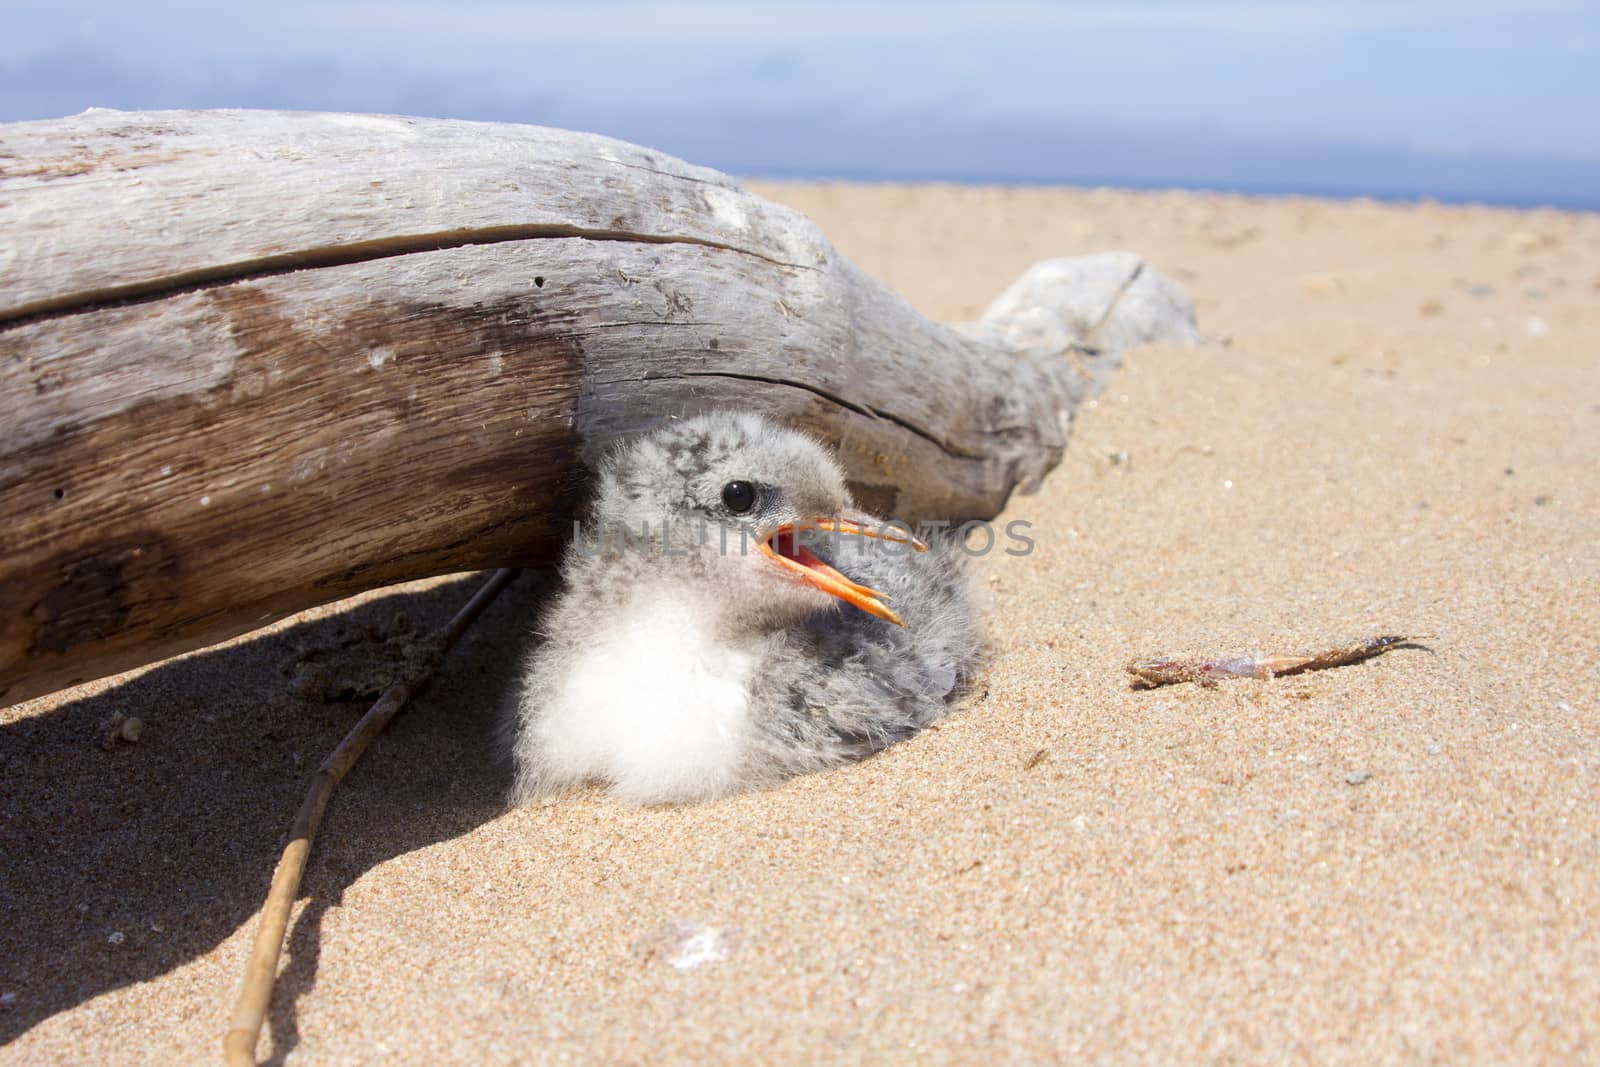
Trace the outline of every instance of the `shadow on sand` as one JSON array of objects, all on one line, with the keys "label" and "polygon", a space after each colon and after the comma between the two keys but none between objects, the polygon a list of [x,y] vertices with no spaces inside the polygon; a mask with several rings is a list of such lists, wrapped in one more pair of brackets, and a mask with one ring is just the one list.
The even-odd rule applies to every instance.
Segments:
[{"label": "shadow on sand", "polygon": [[[418,592],[394,593],[332,615],[160,666],[121,685],[0,727],[0,974],[0,1045],[13,1040],[46,1018],[110,990],[159,976],[209,951],[250,920],[262,902],[284,836],[312,771],[370,704],[412,638],[442,626],[482,581],[473,576]],[[294,1002],[314,983],[321,916],[364,871],[395,856],[466,833],[503,812],[511,773],[494,744],[494,730],[531,632],[545,584],[537,574],[523,574],[468,631],[432,681],[335,792],[300,893],[312,900],[292,930],[270,1017],[279,1057],[294,1046]],[[138,717],[146,726],[137,743],[106,740],[117,715]],[[237,989],[232,983],[217,993],[224,1012]]]}]

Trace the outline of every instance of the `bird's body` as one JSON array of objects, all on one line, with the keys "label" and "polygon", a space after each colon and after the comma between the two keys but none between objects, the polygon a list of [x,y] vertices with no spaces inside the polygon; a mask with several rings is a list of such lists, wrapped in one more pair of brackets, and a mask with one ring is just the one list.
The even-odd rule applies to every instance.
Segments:
[{"label": "bird's body", "polygon": [[979,643],[964,557],[952,542],[925,547],[906,536],[878,533],[876,520],[852,511],[841,473],[815,441],[751,416],[710,415],[678,423],[625,447],[602,467],[592,516],[563,563],[563,586],[544,621],[545,640],[528,665],[513,724],[519,801],[588,781],[604,782],[621,798],[640,803],[690,801],[760,786],[862,757],[910,735],[941,716],[975,668]]}]

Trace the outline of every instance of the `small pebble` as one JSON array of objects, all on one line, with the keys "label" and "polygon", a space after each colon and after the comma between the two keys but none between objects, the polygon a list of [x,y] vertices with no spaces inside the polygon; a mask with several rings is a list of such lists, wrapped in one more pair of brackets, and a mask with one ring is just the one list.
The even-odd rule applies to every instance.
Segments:
[{"label": "small pebble", "polygon": [[107,940],[110,945],[120,945],[124,943],[125,939],[124,933],[120,931],[113,931],[108,935]]},{"label": "small pebble", "polygon": [[145,725],[139,717],[127,717],[120,725],[119,730],[120,738],[129,743],[139,743],[145,729]]},{"label": "small pebble", "polygon": [[8,1006],[16,1002],[18,996],[16,992],[6,992],[0,995],[0,1006]]},{"label": "small pebble", "polygon": [[1437,755],[1443,752],[1443,746],[1437,742],[1430,742],[1425,747],[1426,753],[1430,755]]},{"label": "small pebble", "polygon": [[1346,775],[1345,780],[1349,785],[1358,786],[1368,781],[1371,777],[1371,772],[1367,770],[1357,770]]},{"label": "small pebble", "polygon": [[1570,713],[1572,709],[1571,705],[1567,702],[1562,701],[1555,704],[1556,709],[1564,713]]},{"label": "small pebble", "polygon": [[653,930],[636,945],[636,949],[648,957],[657,958],[680,971],[692,970],[702,966],[727,960],[738,942],[738,935],[732,930],[709,926],[690,919],[677,919]]}]

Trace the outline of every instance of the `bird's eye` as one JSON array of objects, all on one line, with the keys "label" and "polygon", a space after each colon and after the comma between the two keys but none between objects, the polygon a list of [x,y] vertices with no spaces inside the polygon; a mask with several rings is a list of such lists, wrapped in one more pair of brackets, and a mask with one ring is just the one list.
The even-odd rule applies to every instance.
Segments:
[{"label": "bird's eye", "polygon": [[755,505],[757,495],[755,486],[749,482],[740,480],[727,483],[722,490],[722,500],[727,509],[733,514],[742,514],[751,510]]}]

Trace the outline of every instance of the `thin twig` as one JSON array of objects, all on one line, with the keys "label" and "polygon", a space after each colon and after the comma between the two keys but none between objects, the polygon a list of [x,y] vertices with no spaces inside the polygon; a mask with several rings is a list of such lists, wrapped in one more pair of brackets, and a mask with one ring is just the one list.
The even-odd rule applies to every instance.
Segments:
[{"label": "thin twig", "polygon": [[443,629],[433,637],[427,649],[383,693],[315,772],[290,830],[289,839],[276,868],[243,981],[223,1043],[226,1061],[232,1067],[254,1067],[256,1047],[270,1002],[288,920],[299,889],[311,847],[332,790],[360,758],[375,737],[385,729],[412,696],[425,685],[442,658],[471,623],[518,573],[515,569],[497,569]]},{"label": "thin twig", "polygon": [[1133,687],[1148,688],[1191,682],[1210,688],[1220,681],[1241,678],[1267,679],[1354,664],[1399,648],[1426,648],[1416,642],[1431,635],[1385,635],[1360,639],[1316,654],[1298,655],[1272,655],[1255,651],[1211,658],[1191,657],[1175,657],[1129,662],[1124,669],[1134,676]]}]

